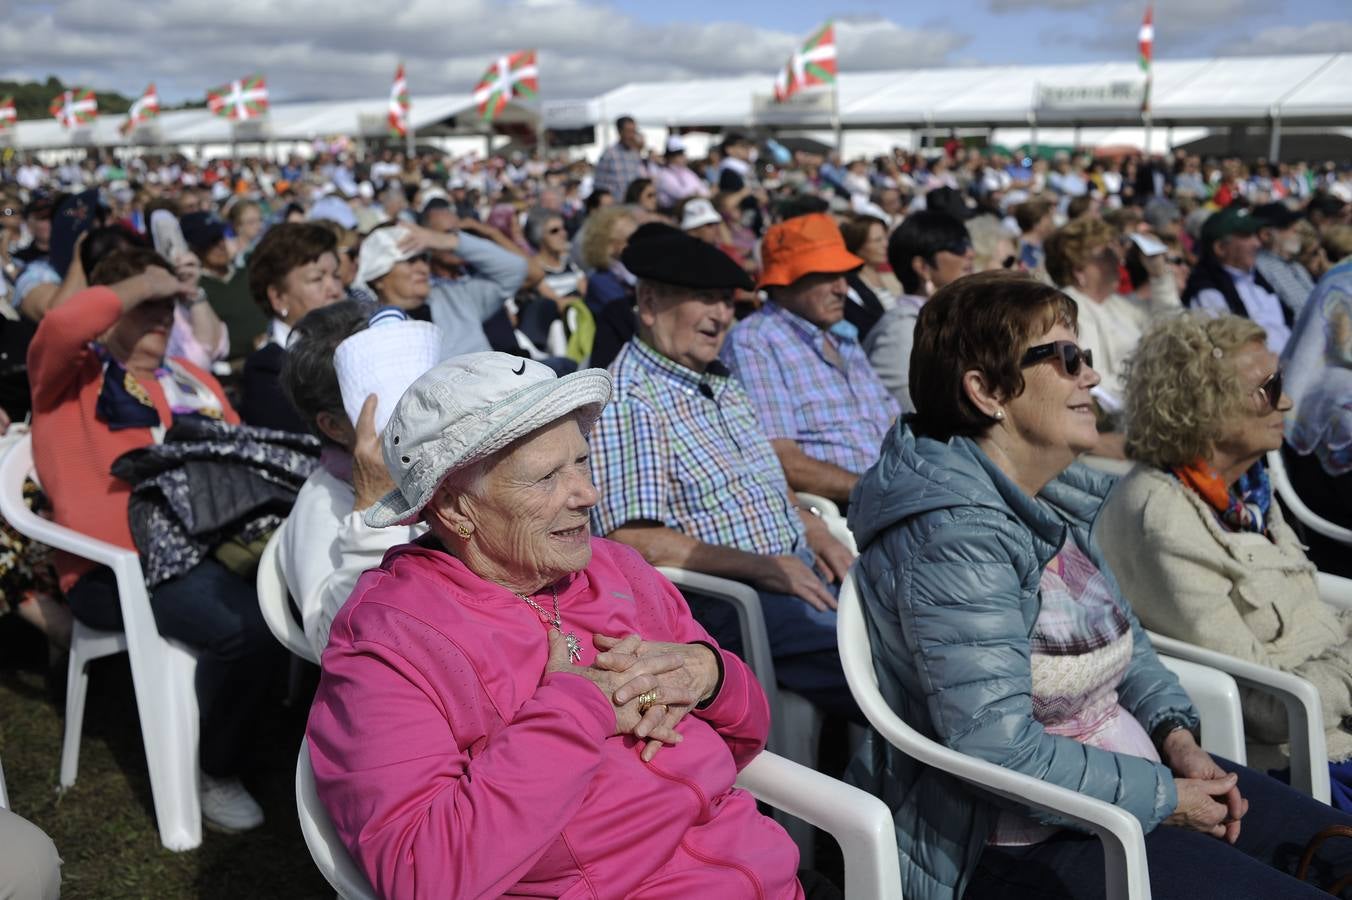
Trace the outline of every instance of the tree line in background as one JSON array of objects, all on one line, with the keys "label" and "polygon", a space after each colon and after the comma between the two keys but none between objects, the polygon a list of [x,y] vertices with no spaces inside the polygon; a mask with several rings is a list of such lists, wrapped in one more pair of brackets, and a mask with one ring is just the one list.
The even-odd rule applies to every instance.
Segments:
[{"label": "tree line in background", "polygon": [[[25,82],[0,80],[0,99],[13,95],[19,121],[51,118],[50,107],[53,99],[66,90],[88,85],[67,85],[53,75],[44,82]],[[97,98],[100,115],[125,114],[130,108],[133,100],[116,92],[94,88]],[[204,108],[207,103],[203,100],[161,107],[167,109]]]}]

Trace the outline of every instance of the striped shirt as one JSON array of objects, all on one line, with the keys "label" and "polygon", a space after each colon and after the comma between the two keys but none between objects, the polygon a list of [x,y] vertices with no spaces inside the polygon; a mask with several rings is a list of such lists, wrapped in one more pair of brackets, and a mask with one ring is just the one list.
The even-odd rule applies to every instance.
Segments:
[{"label": "striped shirt", "polygon": [[807,456],[861,474],[876,462],[883,439],[901,407],[878,378],[858,340],[835,333],[829,334],[834,347],[827,347],[828,333],[775,303],[769,302],[732,329],[720,356],[747,392],[764,432],[771,439],[792,439]]},{"label": "striped shirt", "polygon": [[601,498],[592,511],[593,530],[602,536],[629,522],[654,521],[701,541],[763,555],[794,554],[810,562],[803,525],[788,496],[788,489],[779,461],[759,427],[745,394],[716,361],[703,376],[674,362],[636,338],[626,343],[609,368],[614,378],[613,394],[590,436],[592,472]]}]

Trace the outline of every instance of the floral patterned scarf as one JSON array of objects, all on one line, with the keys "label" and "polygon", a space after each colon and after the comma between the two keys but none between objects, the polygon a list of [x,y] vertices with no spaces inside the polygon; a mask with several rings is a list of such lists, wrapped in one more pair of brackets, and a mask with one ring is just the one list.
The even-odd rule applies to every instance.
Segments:
[{"label": "floral patterned scarf", "polygon": [[1265,534],[1272,497],[1271,488],[1264,462],[1261,458],[1238,480],[1232,489],[1228,488],[1220,476],[1206,461],[1199,460],[1191,465],[1173,468],[1172,474],[1183,484],[1205,500],[1210,505],[1220,521],[1231,531],[1244,531]]}]

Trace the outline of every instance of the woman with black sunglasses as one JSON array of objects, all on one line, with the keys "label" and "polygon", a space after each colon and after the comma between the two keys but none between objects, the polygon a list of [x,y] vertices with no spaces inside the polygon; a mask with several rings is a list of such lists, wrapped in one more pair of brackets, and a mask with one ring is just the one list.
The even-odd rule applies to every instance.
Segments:
[{"label": "woman with black sunglasses", "polygon": [[[1113,480],[1074,462],[1098,441],[1089,391],[1100,382],[1089,355],[1077,345],[1077,306],[1064,294],[1027,276],[990,272],[963,277],[937,292],[920,311],[910,363],[916,411],[888,432],[878,463],[861,478],[850,499],[849,525],[863,550],[855,566],[881,692],[907,724],[953,749],[1113,804],[1136,817],[1144,832],[1153,897],[1319,897],[1320,893],[1289,876],[1300,847],[1325,826],[1352,819],[1244,766],[1210,756],[1198,746],[1198,715],[1174,676],[1158,660],[1097,545],[1099,509]],[[987,796],[890,748],[876,746],[861,756],[853,772],[892,806],[906,897],[1101,898],[1105,887],[1104,855],[1098,839]],[[1352,871],[1352,846],[1327,855],[1337,872]]]},{"label": "woman with black sunglasses", "polygon": [[[1166,635],[1272,668],[1296,673],[1315,684],[1321,693],[1335,805],[1352,812],[1352,734],[1343,723],[1352,713],[1352,613],[1339,612],[1321,602],[1315,569],[1273,498],[1262,458],[1282,446],[1284,415],[1293,405],[1283,392],[1278,357],[1266,348],[1264,330],[1243,317],[1190,314],[1163,320],[1146,333],[1128,367],[1126,450],[1140,465],[1113,491],[1101,515],[1100,542],[1122,589],[1146,627]],[[1286,712],[1276,697],[1255,694],[1245,698],[1245,719],[1250,761],[1258,768],[1285,768],[1289,763],[1280,746],[1288,740]]]}]

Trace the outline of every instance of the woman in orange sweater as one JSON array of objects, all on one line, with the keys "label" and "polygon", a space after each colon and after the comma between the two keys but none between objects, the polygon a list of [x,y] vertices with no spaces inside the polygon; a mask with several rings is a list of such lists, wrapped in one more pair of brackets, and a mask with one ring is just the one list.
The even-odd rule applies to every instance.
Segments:
[{"label": "woman in orange sweater", "polygon": [[[198,415],[239,423],[217,380],[185,360],[164,357],[176,302],[191,302],[168,262],[150,249],[132,248],[113,252],[95,267],[88,287],[45,315],[29,348],[28,360],[33,401],[32,433],[35,465],[58,523],[95,538],[135,550],[128,522],[129,484],[111,475],[111,463],[125,452],[159,442],[174,420]],[[266,659],[276,648],[262,618],[253,585],[208,557],[187,573],[153,588],[150,601],[160,633],[194,647],[199,652],[196,680],[200,713],[201,810],[207,823],[224,830],[245,830],[262,824],[262,811],[236,777],[255,713],[268,685]],[[90,627],[107,630],[123,628],[116,585],[111,569],[58,553],[56,569],[75,617]]]}]

